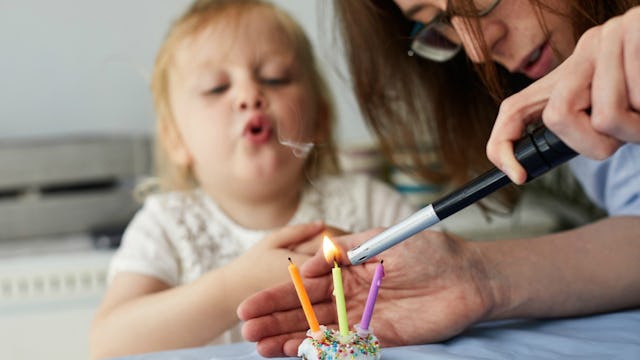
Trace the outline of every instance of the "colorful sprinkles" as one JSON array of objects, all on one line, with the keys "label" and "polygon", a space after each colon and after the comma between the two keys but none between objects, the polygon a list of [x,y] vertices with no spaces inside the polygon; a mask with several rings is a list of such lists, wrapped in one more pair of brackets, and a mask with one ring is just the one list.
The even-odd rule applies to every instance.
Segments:
[{"label": "colorful sprinkles", "polygon": [[[339,338],[339,332],[331,329],[324,329],[324,337],[319,341],[309,337],[304,342],[310,342],[316,353],[317,360],[345,360],[368,359],[379,359],[380,347],[378,339],[373,334],[361,335],[356,332],[350,332],[354,342],[344,343],[340,343]],[[303,353],[302,359],[310,360]]]}]

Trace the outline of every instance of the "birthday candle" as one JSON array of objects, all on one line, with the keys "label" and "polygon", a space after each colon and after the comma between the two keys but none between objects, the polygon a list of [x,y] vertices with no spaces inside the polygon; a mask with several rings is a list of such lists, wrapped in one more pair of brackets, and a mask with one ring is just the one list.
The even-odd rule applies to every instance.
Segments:
[{"label": "birthday candle", "polygon": [[333,291],[334,297],[335,295],[338,318],[339,331],[341,335],[345,336],[349,335],[348,323],[342,278],[341,271],[336,259],[339,258],[340,251],[327,235],[323,237],[323,251],[325,258],[329,264],[331,260],[333,260],[334,266],[332,270],[334,290]]},{"label": "birthday candle", "polygon": [[368,330],[372,315],[381,281],[385,274],[383,265],[381,261],[376,267],[373,278],[370,288],[364,311],[360,323],[360,327],[365,330]]},{"label": "birthday candle", "polygon": [[349,333],[347,314],[345,300],[343,285],[342,281],[341,270],[338,265],[338,263],[334,261],[334,267],[332,271],[334,285],[334,289],[333,294],[335,297],[338,316],[339,331],[341,335],[347,336]]},{"label": "birthday candle", "polygon": [[291,258],[288,259],[290,263],[288,267],[289,272],[294,284],[299,300],[301,304],[311,332],[316,332],[320,330],[319,324],[305,288],[298,270],[297,266],[292,262]]}]

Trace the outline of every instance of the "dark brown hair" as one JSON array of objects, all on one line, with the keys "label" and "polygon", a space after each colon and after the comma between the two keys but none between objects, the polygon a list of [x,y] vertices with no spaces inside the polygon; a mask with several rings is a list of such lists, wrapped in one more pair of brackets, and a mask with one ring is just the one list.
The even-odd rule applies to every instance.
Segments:
[{"label": "dark brown hair", "polygon": [[[379,139],[383,148],[393,163],[431,182],[463,182],[489,168],[490,164],[486,158],[485,147],[498,110],[498,104],[501,99],[526,85],[523,77],[509,74],[502,68],[492,63],[474,67],[462,52],[449,62],[437,63],[408,55],[412,22],[406,19],[392,0],[335,0],[334,5],[340,30],[343,36],[348,65],[352,75],[355,94],[364,117]],[[640,1],[621,1],[569,0],[570,14],[561,14],[572,22],[576,39],[587,29],[623,12]],[[541,11],[551,8],[542,1],[530,0]],[[470,1],[458,0],[455,6],[473,7]],[[503,199],[512,204],[513,197],[507,192]],[[433,153],[436,159],[428,157],[424,153]],[[481,45],[485,42],[479,37],[478,41]]]}]

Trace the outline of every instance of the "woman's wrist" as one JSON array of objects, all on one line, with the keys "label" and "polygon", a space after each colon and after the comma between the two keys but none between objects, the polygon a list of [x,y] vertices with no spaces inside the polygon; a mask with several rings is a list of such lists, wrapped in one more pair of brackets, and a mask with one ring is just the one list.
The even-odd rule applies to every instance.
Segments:
[{"label": "woman's wrist", "polygon": [[477,256],[477,260],[481,275],[478,286],[485,301],[486,306],[484,310],[484,315],[481,321],[497,320],[507,318],[509,313],[512,308],[513,296],[513,289],[508,269],[505,269],[504,263],[501,259],[502,247],[495,241],[473,241],[471,245]]}]

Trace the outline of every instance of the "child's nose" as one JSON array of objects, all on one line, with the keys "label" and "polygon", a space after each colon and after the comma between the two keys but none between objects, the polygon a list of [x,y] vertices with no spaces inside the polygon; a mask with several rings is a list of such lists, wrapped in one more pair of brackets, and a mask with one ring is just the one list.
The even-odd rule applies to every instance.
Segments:
[{"label": "child's nose", "polygon": [[243,110],[260,109],[264,108],[266,104],[266,100],[262,92],[259,88],[255,87],[247,87],[238,95],[237,104],[237,110]]}]

